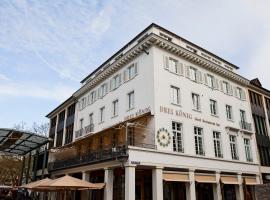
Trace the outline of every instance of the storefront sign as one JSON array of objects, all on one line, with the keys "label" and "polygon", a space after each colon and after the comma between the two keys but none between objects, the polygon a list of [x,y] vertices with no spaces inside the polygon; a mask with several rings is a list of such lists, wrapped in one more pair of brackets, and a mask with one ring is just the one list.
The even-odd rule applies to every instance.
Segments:
[{"label": "storefront sign", "polygon": [[203,119],[204,118],[199,118],[195,117],[195,121],[202,122],[203,123],[210,124],[208,125],[220,126],[220,124],[218,124],[218,123]]}]

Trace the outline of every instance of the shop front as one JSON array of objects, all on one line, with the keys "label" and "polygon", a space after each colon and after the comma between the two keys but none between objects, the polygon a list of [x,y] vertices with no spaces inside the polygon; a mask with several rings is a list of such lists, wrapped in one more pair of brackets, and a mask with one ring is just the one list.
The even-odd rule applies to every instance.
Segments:
[{"label": "shop front", "polygon": [[186,185],[189,184],[189,177],[188,173],[174,172],[164,172],[163,175],[163,199],[166,200],[186,200]]},{"label": "shop front", "polygon": [[213,185],[217,183],[215,174],[203,174],[197,173],[199,174],[195,174],[196,188],[196,199],[199,200],[206,200],[204,199],[210,200],[214,200],[214,196]]}]

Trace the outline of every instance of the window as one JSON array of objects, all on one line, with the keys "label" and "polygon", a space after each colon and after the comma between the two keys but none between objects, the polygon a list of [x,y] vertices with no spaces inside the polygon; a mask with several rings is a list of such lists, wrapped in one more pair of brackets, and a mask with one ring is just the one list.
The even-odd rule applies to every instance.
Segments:
[{"label": "window", "polygon": [[57,132],[56,144],[56,147],[62,146],[63,140],[63,129]]},{"label": "window", "polygon": [[179,73],[178,70],[178,61],[172,58],[169,58],[169,71],[170,71],[174,73]]},{"label": "window", "polygon": [[84,119],[82,117],[80,120],[80,129],[83,129],[83,123]]},{"label": "window", "polygon": [[212,75],[208,74],[207,77],[207,82],[209,87],[214,88],[214,77]]},{"label": "window", "polygon": [[197,69],[196,69],[192,67],[190,67],[189,71],[190,69],[190,79],[194,81],[197,81]]},{"label": "window", "polygon": [[246,114],[244,110],[240,110],[240,119],[242,123],[246,123]]},{"label": "window", "polygon": [[80,106],[81,110],[85,108],[86,106],[86,97],[83,97],[81,100],[81,105]]},{"label": "window", "polygon": [[101,85],[98,91],[99,91],[99,95],[98,93],[99,98],[100,98],[104,97],[107,93],[107,88],[108,90],[107,85],[107,83],[105,83]]},{"label": "window", "polygon": [[129,93],[128,92],[127,98],[128,96],[128,110],[130,110],[134,108],[135,107],[134,96],[134,91],[133,91]]},{"label": "window", "polygon": [[192,93],[192,97],[193,109],[199,111],[200,111],[200,96],[198,94]]},{"label": "window", "polygon": [[93,113],[90,113],[89,116],[89,124],[92,125],[94,124],[93,117]]},{"label": "window", "polygon": [[241,98],[242,90],[241,88],[237,87],[236,88],[236,97]]},{"label": "window", "polygon": [[75,111],[75,104],[72,104],[72,105],[68,107],[67,117],[68,117],[72,115],[74,115]]},{"label": "window", "polygon": [[119,87],[121,83],[121,75],[119,74],[115,76],[111,79],[111,87],[110,85],[111,90],[113,90]]},{"label": "window", "polygon": [[65,118],[65,110],[61,112],[58,117],[58,123],[63,122]]},{"label": "window", "polygon": [[230,143],[231,155],[233,160],[237,160],[239,159],[238,155],[237,146],[236,136],[232,135],[229,136]]},{"label": "window", "polygon": [[173,104],[180,105],[180,89],[174,86],[171,86],[171,103]]},{"label": "window", "polygon": [[96,100],[96,91],[92,91],[89,96],[89,104],[91,104],[95,102]]},{"label": "window", "polygon": [[118,99],[112,102],[112,116],[114,117],[118,115]]},{"label": "window", "polygon": [[220,132],[218,132],[214,131],[213,134],[214,145],[215,157],[223,158],[221,157],[223,157],[222,152],[221,140],[221,136]]},{"label": "window", "polygon": [[124,73],[128,73],[126,75],[127,80],[129,80],[133,78],[134,78],[137,73],[137,65],[138,64],[134,63],[128,67],[126,72]]},{"label": "window", "polygon": [[182,124],[177,122],[172,122],[172,126],[173,138],[173,151],[179,152],[183,152],[184,151],[183,147],[182,134]]},{"label": "window", "polygon": [[229,94],[229,83],[225,81],[223,81],[223,89],[226,94]]},{"label": "window", "polygon": [[216,116],[217,114],[217,102],[214,100],[210,99],[210,110],[211,114]]},{"label": "window", "polygon": [[232,106],[228,105],[226,105],[226,115],[228,120],[232,120]]},{"label": "window", "polygon": [[246,158],[248,162],[252,162],[253,161],[252,157],[252,153],[251,148],[250,139],[246,138],[244,138],[244,144],[245,150]]},{"label": "window", "polygon": [[194,127],[195,143],[195,150],[197,155],[205,155],[203,145],[203,129],[198,127]]},{"label": "window", "polygon": [[72,124],[68,126],[67,125],[66,129],[65,144],[71,143],[73,138],[73,124]]},{"label": "window", "polygon": [[104,121],[104,119],[105,115],[104,117],[105,112],[104,114],[105,110],[105,107],[101,107],[103,108],[100,108],[100,123],[103,123]]}]

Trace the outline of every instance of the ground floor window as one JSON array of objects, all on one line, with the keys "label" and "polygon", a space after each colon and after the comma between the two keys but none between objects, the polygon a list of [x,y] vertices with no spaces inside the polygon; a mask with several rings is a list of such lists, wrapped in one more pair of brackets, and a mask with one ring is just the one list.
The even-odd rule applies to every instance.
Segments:
[{"label": "ground floor window", "polygon": [[213,193],[213,184],[205,183],[196,183],[196,199],[199,200],[214,200]]},{"label": "ground floor window", "polygon": [[125,171],[122,169],[119,168],[114,170],[114,174],[113,189],[113,200],[125,200]]},{"label": "ground floor window", "polygon": [[235,187],[237,186],[233,185],[225,184],[225,186],[224,184],[222,188],[223,198],[225,200],[236,200],[236,192]]},{"label": "ground floor window", "polygon": [[164,182],[163,191],[164,200],[186,200],[186,187],[185,183],[181,182]]}]

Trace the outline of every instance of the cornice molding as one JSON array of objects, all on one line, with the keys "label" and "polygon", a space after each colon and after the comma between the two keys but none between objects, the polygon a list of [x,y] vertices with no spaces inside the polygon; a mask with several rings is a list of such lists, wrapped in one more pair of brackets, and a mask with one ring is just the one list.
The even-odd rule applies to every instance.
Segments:
[{"label": "cornice molding", "polygon": [[240,85],[247,86],[249,85],[249,80],[235,73],[200,56],[178,45],[166,40],[163,38],[153,33],[151,33],[145,38],[132,48],[126,52],[123,56],[110,65],[105,68],[100,70],[92,79],[87,81],[80,89],[76,91],[73,95],[77,99],[103,81],[123,66],[128,63],[134,59],[145,50],[149,49],[152,46],[156,46],[176,55],[188,61],[198,65],[208,70],[218,74],[221,76],[231,80],[240,84]]},{"label": "cornice molding", "polygon": [[155,41],[155,45],[168,51],[173,54],[185,59],[186,60],[198,65],[208,70],[216,73],[222,76],[238,83],[245,86],[249,85],[249,80],[225,68],[213,62],[208,60],[203,57],[192,52],[178,45],[168,41],[161,37],[157,35],[154,35]]}]

